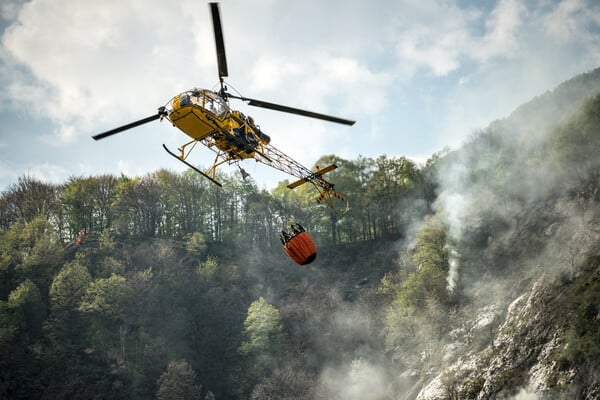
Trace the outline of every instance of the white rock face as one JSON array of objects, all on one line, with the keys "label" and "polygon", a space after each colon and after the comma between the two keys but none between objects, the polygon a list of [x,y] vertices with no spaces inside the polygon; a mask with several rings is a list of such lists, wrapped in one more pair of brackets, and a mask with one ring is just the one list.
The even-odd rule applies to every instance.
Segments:
[{"label": "white rock face", "polygon": [[[552,360],[555,352],[561,348],[564,329],[560,327],[558,321],[548,320],[544,312],[545,292],[548,279],[543,274],[522,294],[509,304],[500,325],[494,330],[493,326],[501,314],[497,306],[487,306],[478,311],[471,325],[462,330],[453,332],[455,344],[445,345],[443,360],[453,360],[443,371],[424,386],[417,396],[417,400],[435,400],[448,399],[452,395],[468,394],[470,398],[474,396],[479,399],[508,398],[518,395],[517,399],[528,399],[532,396],[541,395],[547,388],[548,377],[554,372],[555,364]],[[474,349],[468,352],[470,342],[487,331],[494,335],[490,345],[482,349]],[[504,393],[507,383],[523,388],[522,393]]]},{"label": "white rock face", "polygon": [[446,388],[443,383],[440,374],[429,383],[429,384],[425,386],[417,396],[416,400],[446,400],[448,397]]}]

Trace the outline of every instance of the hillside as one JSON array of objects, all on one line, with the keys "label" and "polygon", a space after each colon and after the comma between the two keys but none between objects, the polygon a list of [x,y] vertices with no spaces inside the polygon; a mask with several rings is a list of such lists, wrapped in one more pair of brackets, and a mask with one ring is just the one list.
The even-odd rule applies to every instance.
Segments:
[{"label": "hillside", "polygon": [[494,122],[478,138],[448,157],[438,201],[446,212],[451,240],[450,276],[462,296],[460,310],[464,320],[448,329],[441,345],[441,365],[420,376],[417,385],[418,399],[475,398],[595,398],[599,396],[597,351],[600,347],[598,287],[600,243],[600,218],[598,206],[600,178],[600,163],[598,156],[600,135],[598,69],[569,81],[520,107],[506,119]]},{"label": "hillside", "polygon": [[[75,177],[61,185],[49,185],[24,176],[0,196],[0,398],[25,399],[109,398],[114,399],[501,399],[592,399],[600,397],[600,157],[600,69],[575,78],[519,107],[513,114],[481,130],[463,148],[435,155],[423,166],[402,157],[348,160],[331,155],[319,161],[336,163],[340,168],[330,174],[338,189],[352,198],[352,210],[343,218],[315,204],[313,192],[285,190],[285,182],[270,193],[234,176],[223,177],[224,187],[218,190],[190,171],[179,175],[165,170],[141,177]],[[318,245],[318,258],[308,266],[298,267],[282,251],[277,232],[292,219],[302,222]]]}]

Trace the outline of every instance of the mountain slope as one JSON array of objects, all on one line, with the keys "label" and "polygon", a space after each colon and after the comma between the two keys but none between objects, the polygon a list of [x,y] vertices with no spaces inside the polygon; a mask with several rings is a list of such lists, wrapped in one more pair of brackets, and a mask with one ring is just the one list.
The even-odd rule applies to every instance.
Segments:
[{"label": "mountain slope", "polygon": [[598,353],[600,349],[600,206],[600,69],[573,79],[520,107],[508,118],[493,123],[470,143],[446,157],[441,174],[437,210],[449,226],[450,274],[463,297],[460,312],[470,316],[452,326],[445,340],[438,367],[426,371],[415,384],[418,400],[448,399],[533,398],[597,398],[600,394]]}]

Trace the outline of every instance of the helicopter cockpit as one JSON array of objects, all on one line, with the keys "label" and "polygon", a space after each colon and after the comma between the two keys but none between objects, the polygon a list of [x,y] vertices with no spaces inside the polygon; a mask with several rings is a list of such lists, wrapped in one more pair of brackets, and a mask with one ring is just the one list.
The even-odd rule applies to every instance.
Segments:
[{"label": "helicopter cockpit", "polygon": [[223,98],[212,92],[207,90],[191,90],[181,94],[179,98],[179,106],[182,107],[192,105],[198,106],[220,117],[222,117],[226,112],[228,108]]}]

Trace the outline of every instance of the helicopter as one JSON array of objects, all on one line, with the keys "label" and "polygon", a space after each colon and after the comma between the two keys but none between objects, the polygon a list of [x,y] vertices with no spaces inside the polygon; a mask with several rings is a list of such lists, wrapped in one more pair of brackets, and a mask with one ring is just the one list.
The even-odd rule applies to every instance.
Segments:
[{"label": "helicopter", "polygon": [[[233,94],[229,93],[224,78],[229,77],[219,7],[219,3],[211,1],[210,6],[216,47],[218,74],[221,89],[217,91],[206,89],[194,88],[175,95],[166,105],[159,107],[156,114],[92,136],[93,140],[99,140],[153,121],[166,119],[192,139],[178,147],[178,153],[173,152],[163,143],[163,147],[167,153],[217,185],[222,186],[216,175],[217,168],[224,164],[237,164],[244,179],[249,175],[239,164],[242,160],[251,159],[288,174],[298,179],[286,186],[293,189],[306,183],[312,184],[319,193],[316,199],[318,203],[325,202],[331,209],[340,214],[347,212],[349,205],[346,196],[336,191],[333,184],[322,178],[324,174],[338,167],[334,164],[312,171],[270,144],[272,140],[251,117],[231,108],[229,104],[230,99],[241,100],[249,105],[352,126],[355,121]],[[194,165],[187,159],[198,143],[204,145],[215,153],[215,157],[210,167],[204,172]]]}]

